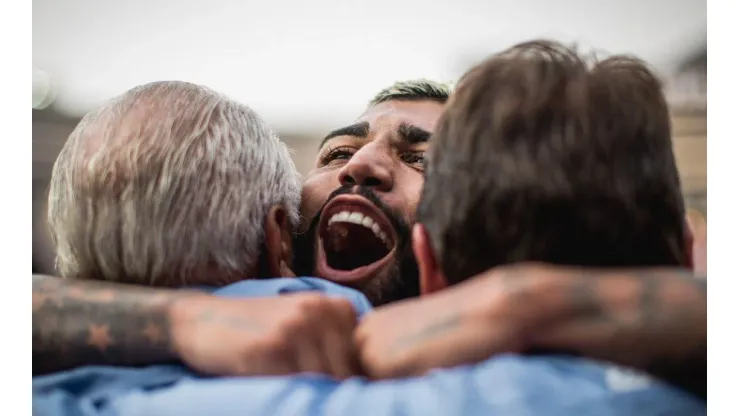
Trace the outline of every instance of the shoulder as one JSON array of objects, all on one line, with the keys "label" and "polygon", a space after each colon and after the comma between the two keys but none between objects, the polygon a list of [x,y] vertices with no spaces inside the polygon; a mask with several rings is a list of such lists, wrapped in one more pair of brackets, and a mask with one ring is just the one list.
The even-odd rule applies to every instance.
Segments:
[{"label": "shoulder", "polygon": [[323,279],[312,277],[298,277],[296,278],[277,278],[254,280],[246,280],[223,287],[214,291],[213,294],[218,296],[233,297],[259,297],[274,296],[311,291],[323,293],[330,296],[339,296],[348,299],[355,307],[359,315],[362,315],[373,308],[367,298],[360,292],[354,289],[345,287]]},{"label": "shoulder", "polygon": [[525,356],[509,354],[492,358],[472,367],[456,369],[459,378],[471,378],[479,388],[470,391],[470,400],[495,398],[506,401],[512,397],[490,396],[492,390],[509,392],[517,397],[520,405],[530,409],[544,412],[547,408],[557,408],[568,414],[629,414],[638,406],[647,414],[706,414],[706,404],[686,393],[640,372],[611,364],[569,356]]},{"label": "shoulder", "polygon": [[615,367],[573,358],[502,355],[475,365],[435,371],[421,377],[394,380],[374,381],[356,378],[338,382],[321,376],[264,377],[187,380],[172,386],[114,400],[110,403],[119,410],[146,408],[151,414],[178,413],[171,410],[215,412],[221,415],[260,415],[275,414],[275,409],[282,408],[285,398],[290,395],[290,414],[313,415],[316,408],[330,409],[332,414],[364,415],[371,416],[397,414],[425,416],[460,414],[486,414],[611,415],[634,414],[637,410],[644,415],[706,415],[706,404],[660,383],[618,383],[614,389],[614,379],[607,381]]}]

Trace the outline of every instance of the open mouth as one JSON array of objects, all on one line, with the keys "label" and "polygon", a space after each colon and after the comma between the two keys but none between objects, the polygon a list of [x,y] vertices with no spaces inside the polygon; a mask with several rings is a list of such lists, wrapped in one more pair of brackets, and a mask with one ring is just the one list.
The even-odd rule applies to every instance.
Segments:
[{"label": "open mouth", "polygon": [[366,199],[356,195],[343,195],[335,198],[325,208],[319,223],[319,238],[317,262],[318,274],[327,279],[347,283],[363,281],[370,278],[391,262],[396,248],[397,235],[386,215]]}]

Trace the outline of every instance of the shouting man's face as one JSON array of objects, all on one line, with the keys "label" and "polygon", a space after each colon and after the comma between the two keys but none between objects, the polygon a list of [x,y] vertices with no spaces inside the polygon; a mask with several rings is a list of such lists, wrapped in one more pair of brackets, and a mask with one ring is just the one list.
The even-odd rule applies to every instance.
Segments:
[{"label": "shouting man's face", "polygon": [[304,275],[315,275],[362,291],[376,305],[418,295],[418,273],[411,249],[410,232],[423,183],[423,162],[428,140],[443,110],[443,104],[433,101],[388,101],[370,107],[355,123],[332,132],[322,142],[314,169],[308,174],[303,187],[302,216],[304,220],[296,244],[296,271]]}]

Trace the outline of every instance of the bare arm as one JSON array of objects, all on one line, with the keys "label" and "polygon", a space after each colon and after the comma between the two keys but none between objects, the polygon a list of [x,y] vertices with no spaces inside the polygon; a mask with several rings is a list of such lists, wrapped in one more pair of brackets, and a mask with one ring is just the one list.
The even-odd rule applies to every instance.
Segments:
[{"label": "bare arm", "polygon": [[572,270],[562,269],[572,275],[563,280],[562,290],[549,298],[555,308],[551,310],[553,320],[546,330],[539,331],[532,338],[535,347],[559,349],[638,368],[706,399],[706,364],[707,322],[706,278],[681,269],[656,269],[616,271]]},{"label": "bare arm", "polygon": [[369,375],[376,378],[391,378],[422,374],[432,368],[474,363],[504,352],[569,353],[638,368],[702,397],[706,397],[706,280],[696,278],[684,270],[663,268],[619,270],[575,268],[533,264],[495,268],[465,282],[434,294],[381,307],[364,319],[356,335],[363,364]]},{"label": "bare arm", "polygon": [[352,343],[352,334],[357,320],[355,310],[349,301],[312,293],[300,293],[275,297],[240,299],[220,297],[196,291],[156,289],[100,282],[61,279],[54,277],[33,275],[33,374],[38,375],[85,365],[97,364],[135,366],[181,361],[197,372],[214,375],[270,375],[300,373],[305,371],[323,373],[343,378],[358,374],[357,361]]},{"label": "bare arm", "polygon": [[91,281],[72,280],[40,275],[33,275],[33,371],[34,375],[67,369],[82,365],[108,364],[133,366],[171,361],[175,359],[170,337],[169,307],[177,299],[187,296],[187,292],[156,289]]}]

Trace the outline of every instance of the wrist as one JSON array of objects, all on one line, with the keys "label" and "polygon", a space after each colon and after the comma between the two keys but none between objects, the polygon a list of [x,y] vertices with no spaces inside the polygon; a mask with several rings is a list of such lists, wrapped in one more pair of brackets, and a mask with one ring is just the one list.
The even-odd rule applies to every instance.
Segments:
[{"label": "wrist", "polygon": [[470,317],[477,320],[484,326],[502,328],[503,322],[511,346],[516,351],[524,351],[533,347],[537,333],[543,328],[558,319],[563,309],[563,294],[567,289],[567,280],[552,273],[548,268],[535,264],[523,264],[495,268],[482,275],[475,288],[471,287],[471,301],[468,308]]},{"label": "wrist", "polygon": [[197,325],[197,321],[207,312],[204,307],[214,296],[206,293],[191,291],[184,291],[171,299],[166,304],[166,312],[168,327],[169,348],[172,355],[178,359],[184,361],[187,354],[187,349],[192,346],[190,341],[193,328]]}]

